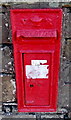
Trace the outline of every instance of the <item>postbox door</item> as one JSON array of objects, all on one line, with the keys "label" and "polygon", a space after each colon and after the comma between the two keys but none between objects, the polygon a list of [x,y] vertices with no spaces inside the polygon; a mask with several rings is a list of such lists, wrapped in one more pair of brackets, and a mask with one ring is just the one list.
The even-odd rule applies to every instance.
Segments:
[{"label": "postbox door", "polygon": [[24,97],[25,101],[25,105],[40,106],[48,106],[50,102],[50,87],[51,77],[50,79],[51,75],[50,77],[51,66],[50,61],[51,63],[50,59],[51,61],[51,54],[49,53],[45,54],[39,53],[32,54],[34,53],[31,54],[27,53],[28,54],[23,54],[24,70],[24,81],[25,79],[24,83],[25,82],[24,86],[25,90],[25,96],[24,94],[25,98]]}]

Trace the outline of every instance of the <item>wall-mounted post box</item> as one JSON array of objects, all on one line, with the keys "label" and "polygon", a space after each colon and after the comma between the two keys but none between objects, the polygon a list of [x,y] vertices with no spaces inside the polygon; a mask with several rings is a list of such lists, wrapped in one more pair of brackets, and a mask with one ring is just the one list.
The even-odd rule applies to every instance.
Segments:
[{"label": "wall-mounted post box", "polygon": [[20,112],[52,112],[56,111],[58,91],[58,80],[60,52],[60,41],[61,37],[62,17],[62,10],[60,9],[13,9],[15,10],[11,10],[11,17],[12,31],[12,35],[14,50],[14,58],[15,64],[16,78],[17,90],[18,110]]}]

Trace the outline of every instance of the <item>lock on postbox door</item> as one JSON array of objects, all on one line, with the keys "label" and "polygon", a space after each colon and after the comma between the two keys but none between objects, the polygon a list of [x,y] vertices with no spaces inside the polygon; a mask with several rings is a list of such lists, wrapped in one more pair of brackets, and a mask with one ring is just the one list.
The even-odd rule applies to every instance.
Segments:
[{"label": "lock on postbox door", "polygon": [[11,10],[11,15],[12,33],[12,37],[14,49],[14,57],[15,65],[16,77],[17,91],[18,111],[21,112],[52,112],[56,111],[57,105],[58,85],[58,77],[59,69],[60,49],[60,42],[61,36],[62,16],[62,10],[60,9],[13,9],[15,10]]}]

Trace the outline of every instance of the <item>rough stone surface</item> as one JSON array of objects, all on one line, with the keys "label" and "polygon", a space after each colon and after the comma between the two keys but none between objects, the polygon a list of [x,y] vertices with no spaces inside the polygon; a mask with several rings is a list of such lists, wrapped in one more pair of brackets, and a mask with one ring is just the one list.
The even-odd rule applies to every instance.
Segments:
[{"label": "rough stone surface", "polygon": [[2,26],[0,26],[0,43],[2,43]]},{"label": "rough stone surface", "polygon": [[15,80],[16,79],[14,79],[10,76],[3,76],[2,79],[2,102],[12,102],[16,100],[16,95],[15,97],[16,93]]},{"label": "rough stone surface", "polygon": [[67,39],[66,41],[65,50],[65,55],[67,59],[67,60],[71,61],[71,39]]},{"label": "rough stone surface", "polygon": [[60,2],[69,2],[71,0],[56,0],[58,1],[54,0],[53,1],[47,0],[11,0],[13,1],[9,0],[2,0],[0,1],[1,3],[12,2],[16,2],[14,3],[18,2],[16,3],[21,2],[33,3],[36,2],[49,2],[53,3]]},{"label": "rough stone surface", "polygon": [[61,50],[61,63],[60,70],[59,85],[59,91],[58,104],[59,108],[66,107],[66,108],[70,107],[70,103],[69,105],[70,101],[70,96],[69,92],[70,86],[69,81],[70,83],[70,72],[69,71],[71,63],[70,60],[71,62],[71,56],[70,58],[71,54],[70,56],[71,49],[70,51],[71,46],[70,48],[70,41],[71,43],[70,38],[68,41],[67,36],[67,34],[69,38],[70,37],[68,33],[68,30],[70,33],[69,28],[70,24],[69,23],[71,20],[69,18],[69,14],[71,13],[68,13],[70,9],[68,8],[63,8],[63,26],[62,39],[62,43],[61,47],[62,45]]},{"label": "rough stone surface", "polygon": [[0,13],[2,13],[2,6],[0,4]]},{"label": "rough stone surface", "polygon": [[2,78],[0,76],[0,102],[2,102]]},{"label": "rough stone surface", "polygon": [[0,12],[0,26],[2,26],[2,14]]},{"label": "rough stone surface", "polygon": [[11,45],[10,46],[6,45],[1,45],[0,47],[0,51],[2,54],[1,58],[0,59],[1,59],[0,62],[2,61],[2,70],[0,65],[0,72],[9,73],[14,73],[14,69],[13,62],[14,64],[13,60],[13,56],[12,51],[13,49]]},{"label": "rough stone surface", "polygon": [[11,30],[10,21],[10,10],[9,12],[10,9],[8,5],[8,7],[4,5],[3,4],[2,11],[2,43],[11,43],[11,32],[10,28]]},{"label": "rough stone surface", "polygon": [[63,60],[62,64],[61,68],[62,67],[61,71],[60,72],[59,87],[59,96],[58,100],[59,100],[58,104],[59,108],[64,107],[69,107],[69,84],[67,84],[69,81],[69,62],[65,60]]},{"label": "rough stone surface", "polygon": [[69,8],[64,8],[64,23],[63,24],[65,29],[64,30],[64,37],[66,38],[70,38],[71,36],[71,31],[70,33],[71,27],[71,7]]}]

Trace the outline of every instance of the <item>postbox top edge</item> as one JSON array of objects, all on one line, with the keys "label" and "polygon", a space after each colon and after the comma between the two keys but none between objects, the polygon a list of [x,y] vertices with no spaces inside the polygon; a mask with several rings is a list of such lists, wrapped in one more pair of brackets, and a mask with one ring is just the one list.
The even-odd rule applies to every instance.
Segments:
[{"label": "postbox top edge", "polygon": [[54,8],[56,9],[52,8],[47,8],[43,9],[10,9],[10,12],[15,12],[13,13],[22,12],[62,12],[62,9],[60,8]]}]

